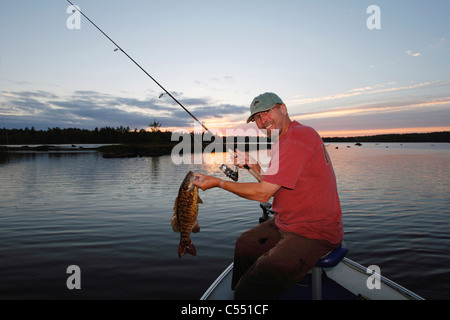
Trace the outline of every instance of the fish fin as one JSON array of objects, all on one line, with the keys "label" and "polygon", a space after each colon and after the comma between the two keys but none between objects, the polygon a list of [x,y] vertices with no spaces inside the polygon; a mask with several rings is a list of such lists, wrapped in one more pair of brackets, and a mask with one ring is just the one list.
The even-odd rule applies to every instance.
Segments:
[{"label": "fish fin", "polygon": [[197,220],[196,220],[191,230],[192,230],[193,233],[198,233],[200,231],[200,227]]},{"label": "fish fin", "polygon": [[173,231],[178,233],[179,231],[180,233],[180,230],[178,222],[177,216],[174,214],[171,220],[171,223]]},{"label": "fish fin", "polygon": [[174,205],[174,211],[176,214],[177,211],[178,197],[176,197]]},{"label": "fish fin", "polygon": [[197,197],[197,203],[203,203],[202,199],[198,196]]},{"label": "fish fin", "polygon": [[193,241],[185,242],[180,241],[180,243],[178,249],[178,253],[180,260],[184,255],[188,254],[192,254],[190,255],[196,256],[196,250],[194,244],[191,242]]}]

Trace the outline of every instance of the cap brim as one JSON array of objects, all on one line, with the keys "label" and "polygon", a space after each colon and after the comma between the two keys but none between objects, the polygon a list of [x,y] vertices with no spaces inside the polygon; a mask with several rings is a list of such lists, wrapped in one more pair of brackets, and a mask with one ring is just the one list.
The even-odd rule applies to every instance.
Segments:
[{"label": "cap brim", "polygon": [[264,107],[260,107],[262,108],[258,110],[252,114],[251,114],[247,120],[247,123],[251,122],[255,114],[256,115],[258,113],[271,110],[271,109],[275,107],[278,103],[272,103],[274,104]]}]

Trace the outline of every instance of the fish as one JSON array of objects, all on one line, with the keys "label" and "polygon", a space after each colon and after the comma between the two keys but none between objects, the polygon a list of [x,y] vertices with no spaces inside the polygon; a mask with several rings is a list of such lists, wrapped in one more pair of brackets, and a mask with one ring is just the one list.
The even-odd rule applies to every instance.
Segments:
[{"label": "fish", "polygon": [[203,202],[200,198],[198,188],[192,183],[195,179],[195,174],[190,170],[185,177],[179,189],[178,195],[175,200],[174,211],[171,221],[172,228],[174,232],[180,233],[180,242],[178,248],[178,255],[180,260],[184,255],[188,254],[196,256],[196,249],[190,238],[191,232],[196,233],[200,231],[200,227],[197,220],[198,212],[198,204]]}]

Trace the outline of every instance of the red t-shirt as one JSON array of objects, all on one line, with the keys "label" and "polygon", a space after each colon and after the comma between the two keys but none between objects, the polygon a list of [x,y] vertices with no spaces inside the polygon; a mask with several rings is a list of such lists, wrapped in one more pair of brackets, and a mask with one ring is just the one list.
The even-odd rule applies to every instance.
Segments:
[{"label": "red t-shirt", "polygon": [[335,174],[329,157],[322,140],[315,130],[293,120],[287,132],[272,148],[272,158],[263,180],[281,186],[274,196],[272,209],[276,212],[275,217],[276,224],[280,230],[299,234],[305,237],[316,239],[324,239],[336,244],[343,240],[343,231],[342,214],[337,189]]}]

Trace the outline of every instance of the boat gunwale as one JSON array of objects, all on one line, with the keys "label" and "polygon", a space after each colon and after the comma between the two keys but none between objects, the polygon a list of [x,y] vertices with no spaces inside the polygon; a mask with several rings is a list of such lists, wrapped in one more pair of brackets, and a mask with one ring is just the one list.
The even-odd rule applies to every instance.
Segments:
[{"label": "boat gunwale", "polygon": [[[371,269],[369,269],[354,261],[346,257],[337,265],[342,264],[360,273],[365,275],[370,276],[376,275],[378,279],[380,279],[381,283],[385,284],[396,292],[402,295],[407,299],[412,300],[425,300],[424,298],[417,294],[409,290],[395,282],[379,274],[372,272],[366,272]],[[228,275],[233,269],[234,262],[231,263],[215,280],[208,288],[205,292],[201,297],[200,300],[208,300],[215,290]],[[335,267],[331,268],[324,268],[325,271],[334,269]],[[333,279],[336,281],[339,283],[338,279]]]},{"label": "boat gunwale", "polygon": [[405,297],[410,300],[425,300],[424,298],[417,294],[409,290],[395,282],[384,276],[375,272],[369,272],[370,269],[365,267],[358,263],[350,259],[345,257],[340,263],[342,263],[347,266],[363,274],[370,276],[376,276],[380,281],[382,283],[386,285],[398,293],[399,293]]},{"label": "boat gunwale", "polygon": [[219,286],[223,279],[232,271],[234,264],[234,262],[231,262],[231,263],[215,280],[208,288],[205,292],[200,299],[201,300],[207,300],[216,288],[218,286]]}]

